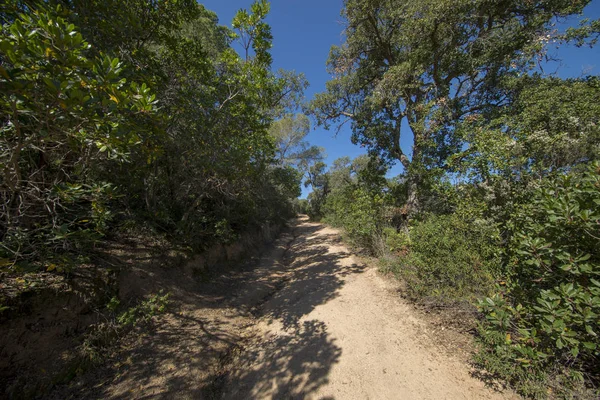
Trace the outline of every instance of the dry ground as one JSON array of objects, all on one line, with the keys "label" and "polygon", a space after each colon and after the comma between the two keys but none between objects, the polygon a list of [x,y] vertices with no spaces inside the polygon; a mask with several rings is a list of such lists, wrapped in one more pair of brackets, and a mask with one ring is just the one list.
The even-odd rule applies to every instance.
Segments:
[{"label": "dry ground", "polygon": [[454,357],[441,349],[431,325],[397,294],[397,285],[391,280],[379,275],[375,268],[366,266],[348,251],[336,230],[300,218],[259,259],[208,283],[199,282],[183,268],[137,272],[156,287],[164,287],[173,292],[172,310],[156,322],[156,328],[143,336],[133,336],[106,365],[55,391],[54,398],[153,399],[497,399],[515,398],[513,394],[494,391],[472,376],[469,367],[461,357]]}]

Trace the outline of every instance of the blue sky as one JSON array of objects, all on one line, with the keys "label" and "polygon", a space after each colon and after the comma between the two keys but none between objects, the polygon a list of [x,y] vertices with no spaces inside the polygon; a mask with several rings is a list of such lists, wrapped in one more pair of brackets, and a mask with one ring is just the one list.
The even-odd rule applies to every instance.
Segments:
[{"label": "blue sky", "polygon": [[[282,68],[304,73],[310,84],[305,96],[310,100],[314,94],[324,91],[326,81],[331,78],[326,71],[326,62],[331,45],[340,45],[343,41],[342,32],[343,26],[340,14],[343,4],[342,0],[271,0],[271,14],[266,19],[271,26],[274,39],[272,52],[274,69]],[[577,77],[587,75],[598,75],[600,71],[600,47],[578,49],[572,46],[550,50],[563,60],[544,67],[546,73],[556,73],[562,77]],[[315,126],[307,138],[311,143],[326,148],[327,157],[326,161],[329,166],[336,158],[347,155],[353,158],[366,152],[350,142],[350,128],[347,124],[336,137],[335,130],[327,131]],[[199,0],[205,7],[217,13],[221,24],[231,27],[231,19],[240,8],[249,8],[253,0]],[[584,17],[593,19],[600,18],[600,0],[593,0],[584,12]],[[411,143],[410,132],[403,133],[403,147],[408,153]],[[395,166],[387,175],[394,176],[401,172],[401,166]],[[577,25],[577,18],[568,22],[569,25]],[[308,190],[304,188],[302,197],[306,197]]]}]

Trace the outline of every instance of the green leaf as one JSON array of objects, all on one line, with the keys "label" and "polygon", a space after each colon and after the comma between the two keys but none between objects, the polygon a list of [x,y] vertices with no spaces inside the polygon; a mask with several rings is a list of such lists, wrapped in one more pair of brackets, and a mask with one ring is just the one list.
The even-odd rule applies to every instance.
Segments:
[{"label": "green leaf", "polygon": [[582,342],[583,346],[588,349],[591,350],[595,350],[597,348],[597,344],[590,342]]},{"label": "green leaf", "polygon": [[579,353],[579,348],[577,347],[573,347],[571,350],[571,355],[572,353],[573,357],[577,357]]}]

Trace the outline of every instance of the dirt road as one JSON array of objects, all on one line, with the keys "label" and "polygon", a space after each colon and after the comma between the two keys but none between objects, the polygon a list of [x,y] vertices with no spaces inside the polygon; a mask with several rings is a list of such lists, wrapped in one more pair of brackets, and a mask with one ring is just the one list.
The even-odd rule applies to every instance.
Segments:
[{"label": "dirt road", "polygon": [[55,391],[53,399],[316,399],[338,400],[355,399],[505,399],[513,396],[493,391],[471,376],[468,365],[449,356],[437,348],[430,328],[396,292],[394,282],[379,275],[374,267],[366,267],[350,253],[335,230],[301,217],[271,247],[258,258],[209,281],[199,280],[189,268],[168,267],[159,263],[145,263],[142,257],[133,260],[127,279],[152,293],[161,288],[172,293],[170,312],[155,323],[155,329],[123,341],[122,349],[108,359],[103,368],[96,368]]},{"label": "dirt road", "polygon": [[310,223],[302,218],[293,230],[293,239],[288,245],[283,269],[278,272],[286,282],[254,312],[259,316],[257,340],[236,359],[236,368],[229,373],[222,398],[229,399],[465,399],[500,399],[509,397],[485,388],[483,383],[471,377],[468,366],[439,353],[423,333],[426,329],[407,304],[391,291],[394,284],[379,276],[375,269],[362,266],[341,242],[338,232],[321,224]]}]

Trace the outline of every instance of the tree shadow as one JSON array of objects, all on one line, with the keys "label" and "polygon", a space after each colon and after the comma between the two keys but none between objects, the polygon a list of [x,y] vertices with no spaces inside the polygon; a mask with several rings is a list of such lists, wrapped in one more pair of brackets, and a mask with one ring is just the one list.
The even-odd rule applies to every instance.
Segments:
[{"label": "tree shadow", "polygon": [[338,235],[319,232],[324,226],[305,223],[297,227],[297,237],[287,252],[290,256],[287,265],[289,271],[284,285],[256,307],[254,312],[266,325],[266,340],[256,343],[236,361],[240,364],[225,380],[221,379],[222,384],[227,387],[222,398],[229,399],[280,398],[287,399],[304,398],[327,383],[330,370],[339,360],[342,350],[328,333],[326,323],[310,317],[311,312],[317,307],[335,299],[350,276],[364,271],[366,267],[354,263],[349,253],[333,247],[341,242]]},{"label": "tree shadow", "polygon": [[[308,315],[317,307],[334,299],[350,276],[364,271],[365,267],[354,263],[347,252],[337,246],[340,242],[339,236],[323,230],[323,225],[300,222],[267,252],[233,270],[229,270],[209,282],[198,281],[177,273],[176,269],[162,268],[140,271],[148,274],[149,291],[161,286],[172,292],[177,302],[149,334],[145,334],[134,343],[128,343],[106,363],[62,390],[57,390],[52,398],[153,399],[188,398],[203,399],[304,398],[326,384],[332,366],[339,361],[342,349],[328,333],[326,324]],[[267,331],[252,337],[257,317],[266,325]]]},{"label": "tree shadow", "polygon": [[204,398],[203,389],[212,384],[215,375],[227,355],[240,348],[239,344],[242,340],[238,333],[244,330],[244,321],[230,313],[219,319],[212,316],[186,315],[170,312],[152,330],[137,338],[135,343],[126,343],[116,356],[110,357],[104,365],[99,366],[67,387],[58,388],[52,395],[52,399],[111,399],[115,400],[136,399],[169,399],[178,398],[199,399]]},{"label": "tree shadow", "polygon": [[471,366],[470,376],[484,383],[487,388],[497,393],[504,393],[511,390],[509,386],[503,378],[498,374],[490,372],[485,369],[485,366],[473,360],[467,363]]},{"label": "tree shadow", "polygon": [[340,244],[339,235],[327,234],[312,235],[323,226],[300,225],[299,229],[301,239],[296,241],[290,248],[290,254],[293,254],[293,260],[289,260],[289,267],[292,272],[291,276],[283,289],[279,291],[267,302],[261,305],[261,314],[270,323],[279,320],[283,325],[283,329],[297,328],[301,318],[313,311],[316,307],[336,298],[347,277],[365,271],[365,266],[357,264],[351,261],[351,254],[341,250],[332,251],[330,245]]},{"label": "tree shadow", "polygon": [[[226,399],[258,399],[262,398],[283,399],[303,399],[328,382],[328,375],[331,368],[340,358],[342,350],[327,333],[327,328],[323,322],[315,320],[304,321],[292,330],[246,352],[235,371],[234,370],[222,384],[227,387],[219,398]],[[203,392],[208,398],[213,392]]]}]

